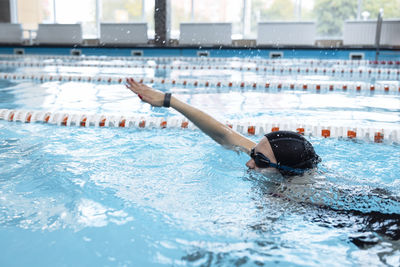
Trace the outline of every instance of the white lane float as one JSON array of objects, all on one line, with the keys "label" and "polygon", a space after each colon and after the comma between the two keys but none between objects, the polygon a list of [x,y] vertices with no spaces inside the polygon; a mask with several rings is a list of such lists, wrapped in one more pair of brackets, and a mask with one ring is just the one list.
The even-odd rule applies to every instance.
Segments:
[{"label": "white lane float", "polygon": [[[119,128],[158,129],[168,128],[177,129],[197,129],[196,126],[185,118],[176,116],[168,118],[144,116],[138,117],[119,115],[76,113],[39,111],[0,109],[0,120],[12,122],[20,122],[22,127],[25,123],[39,123],[70,127],[115,127]],[[373,128],[341,126],[334,126],[315,124],[304,124],[296,122],[289,122],[281,123],[279,122],[265,123],[254,122],[250,121],[225,122],[227,126],[243,134],[260,136],[270,132],[282,130],[288,130],[295,131],[303,135],[327,138],[355,139],[371,141],[378,143],[396,142],[400,142],[400,128],[395,129]]]},{"label": "white lane float", "polygon": [[400,68],[384,68],[352,67],[343,67],[339,69],[336,67],[295,67],[283,65],[279,66],[272,65],[266,66],[235,66],[203,65],[186,65],[182,64],[158,65],[147,64],[147,62],[138,63],[134,64],[130,63],[123,63],[111,62],[103,64],[96,63],[68,62],[57,62],[35,61],[25,62],[27,61],[0,61],[0,65],[8,67],[43,67],[47,66],[62,67],[77,67],[114,68],[128,68],[151,69],[176,70],[220,70],[224,71],[228,70],[241,71],[258,72],[269,73],[277,75],[299,74],[304,75],[317,75],[338,77],[349,76],[355,78],[383,78],[396,80],[400,80]]},{"label": "white lane float", "polygon": [[[228,81],[200,79],[182,79],[160,78],[136,78],[137,81],[148,84],[164,84],[172,86],[176,86],[201,87],[205,88],[209,87],[220,88],[235,88],[257,90],[255,89],[264,90],[272,89],[283,90],[298,90],[320,92],[322,91],[327,92],[336,90],[340,90],[344,92],[349,91],[373,91],[396,92],[400,93],[400,81],[385,81],[385,83],[378,82],[374,83],[361,82],[323,81],[299,81],[295,80],[291,81],[287,80],[283,81],[279,80],[273,80],[261,82],[253,81]],[[0,79],[15,81],[29,80],[39,82],[86,82],[95,83],[118,84],[122,84],[126,81],[126,76],[105,75],[93,76],[82,75],[40,74],[18,73],[0,73]]]},{"label": "white lane float", "polygon": [[331,59],[269,59],[252,57],[250,58],[237,58],[215,57],[177,57],[173,56],[155,57],[131,56],[87,56],[83,55],[79,56],[61,55],[40,55],[30,54],[20,55],[0,54],[0,58],[15,59],[55,60],[62,60],[77,61],[82,60],[105,61],[147,61],[149,60],[161,62],[170,62],[177,61],[197,63],[224,63],[229,62],[250,63],[254,63],[258,65],[278,65],[285,64],[283,65],[294,64],[292,65],[323,66],[337,65],[346,66],[374,66],[391,67],[400,68],[400,61],[386,60],[377,61],[373,60],[353,60]]}]

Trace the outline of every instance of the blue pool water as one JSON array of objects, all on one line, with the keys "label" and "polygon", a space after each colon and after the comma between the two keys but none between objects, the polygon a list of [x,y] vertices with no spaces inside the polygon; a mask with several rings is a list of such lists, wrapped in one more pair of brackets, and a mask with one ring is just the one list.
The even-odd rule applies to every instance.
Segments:
[{"label": "blue pool water", "polygon": [[[323,161],[315,174],[288,180],[273,174],[262,174],[249,170],[244,166],[249,156],[224,149],[197,130],[116,128],[84,128],[0,121],[0,266],[7,266],[172,266],[261,266],[333,266],[378,265],[398,266],[400,261],[400,182],[398,178],[400,153],[399,144],[391,142],[382,143],[309,137]],[[395,129],[399,126],[400,96],[397,92],[306,92],[299,90],[266,91],[243,89],[192,88],[155,84],[158,89],[172,91],[177,97],[205,110],[220,120],[299,120],[310,123],[323,123]],[[16,109],[156,116],[180,116],[176,111],[151,107],[142,103],[121,85],[75,82],[49,82],[0,80],[0,109]],[[1,72],[108,74],[124,74],[133,76],[238,79],[248,74],[253,79],[262,79],[264,75],[237,71],[157,71],[153,70],[59,67],[25,67],[4,69],[0,66]],[[294,79],[306,80],[339,79],[335,77],[299,76]],[[250,136],[255,142],[262,137]],[[286,75],[275,79],[293,78]]]}]

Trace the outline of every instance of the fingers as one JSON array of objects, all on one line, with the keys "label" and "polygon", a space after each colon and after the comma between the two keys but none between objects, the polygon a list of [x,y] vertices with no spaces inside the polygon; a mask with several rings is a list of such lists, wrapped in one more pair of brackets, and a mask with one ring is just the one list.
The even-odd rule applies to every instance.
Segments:
[{"label": "fingers", "polygon": [[128,78],[127,81],[130,85],[135,87],[140,88],[142,84],[137,82],[132,78]]},{"label": "fingers", "polygon": [[133,92],[137,94],[139,93],[141,88],[140,89],[140,84],[135,81],[131,78],[127,78],[126,80],[127,84],[126,82],[126,87],[132,91]]},{"label": "fingers", "polygon": [[132,78],[127,78],[126,81],[127,83],[124,85],[133,92],[138,95],[138,96],[143,102],[143,96],[141,94],[143,90],[142,88],[143,84],[137,82]]},{"label": "fingers", "polygon": [[141,84],[137,82],[132,78],[131,77],[131,82],[135,85],[139,87],[140,85]]}]

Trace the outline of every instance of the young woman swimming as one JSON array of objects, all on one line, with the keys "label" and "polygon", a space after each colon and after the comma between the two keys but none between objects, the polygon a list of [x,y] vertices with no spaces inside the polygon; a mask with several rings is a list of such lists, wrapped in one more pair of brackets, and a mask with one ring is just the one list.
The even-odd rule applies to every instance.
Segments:
[{"label": "young woman swimming", "polygon": [[236,151],[240,150],[248,154],[251,158],[245,165],[250,168],[261,172],[265,170],[277,170],[286,178],[275,183],[274,180],[264,180],[257,186],[263,190],[263,196],[269,195],[274,198],[297,203],[306,203],[327,209],[342,212],[354,212],[358,214],[378,214],[383,216],[394,213],[395,224],[398,225],[399,204],[400,200],[389,192],[379,188],[371,188],[363,186],[353,186],[339,185],[329,181],[326,176],[331,175],[337,177],[336,172],[329,173],[325,172],[293,177],[288,176],[300,175],[316,167],[321,160],[314,150],[313,146],[300,134],[288,131],[279,131],[266,134],[257,144],[200,110],[188,104],[181,101],[169,93],[164,93],[137,82],[130,78],[125,85],[143,101],[157,107],[172,107],[186,117],[205,133],[217,142],[225,147]]},{"label": "young woman swimming", "polygon": [[204,112],[188,104],[181,101],[169,93],[164,93],[149,87],[128,77],[126,86],[133,92],[143,101],[155,107],[172,107],[187,118],[206,134],[223,146],[230,149],[243,151],[249,155],[251,159],[245,164],[248,168],[256,170],[270,168],[274,168],[284,175],[301,175],[306,171],[315,168],[321,160],[319,156],[315,153],[313,146],[301,135],[297,133],[288,131],[279,131],[266,134],[257,144],[251,140],[238,133],[229,127],[223,124]]}]

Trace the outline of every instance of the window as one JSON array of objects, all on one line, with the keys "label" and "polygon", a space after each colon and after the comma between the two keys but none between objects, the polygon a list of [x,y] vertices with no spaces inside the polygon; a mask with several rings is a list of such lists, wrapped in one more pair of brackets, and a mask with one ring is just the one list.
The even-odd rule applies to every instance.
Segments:
[{"label": "window", "polygon": [[395,18],[400,18],[400,0],[365,0],[361,1],[353,0],[265,0],[247,0],[251,6],[251,22],[250,31],[252,36],[256,35],[258,22],[273,21],[315,21],[317,28],[317,36],[329,38],[341,38],[343,31],[343,25],[346,20],[356,20],[371,19],[376,20],[379,12],[380,7],[384,9],[384,19]]},{"label": "window", "polygon": [[55,13],[54,15],[56,23],[67,24],[81,23],[82,29],[83,38],[97,38],[98,34],[96,18],[96,0],[55,0]]},{"label": "window", "polygon": [[109,23],[118,23],[141,22],[147,22],[148,28],[148,35],[150,39],[154,34],[154,12],[155,0],[101,0],[101,21]]},{"label": "window", "polygon": [[[232,23],[232,39],[247,38],[256,38],[258,22],[273,21],[315,21],[317,26],[317,37],[342,38],[344,21],[349,20],[359,20],[376,19],[381,8],[384,10],[384,19],[400,19],[400,0],[170,0],[171,38],[178,38],[180,22],[223,22]],[[98,27],[100,22],[126,23],[131,22],[147,22],[149,31],[149,38],[154,37],[154,10],[155,0],[10,0],[12,6],[17,8],[13,15],[25,30],[36,30],[39,23],[82,23],[83,38],[94,38],[99,36]],[[24,32],[27,38],[28,32]]]},{"label": "window", "polygon": [[249,4],[250,12],[250,26],[249,35],[253,38],[255,38],[257,33],[257,28],[258,22],[279,21],[300,21],[304,20],[308,21],[312,20],[312,16],[311,16],[313,5],[314,0],[303,1],[299,0],[248,0]]},{"label": "window", "polygon": [[178,38],[179,27],[180,23],[189,22],[223,22],[232,23],[232,33],[234,39],[242,37],[243,17],[243,0],[221,0],[217,1],[213,0],[172,0],[171,3],[171,25],[172,31],[171,38]]},{"label": "window", "polygon": [[171,2],[171,33],[170,38],[177,39],[179,38],[180,23],[191,22],[193,22],[193,6],[194,0],[174,0],[172,1]]},{"label": "window", "polygon": [[[23,29],[28,30],[36,30],[39,23],[80,23],[82,26],[83,38],[97,38],[99,35],[98,28],[100,21],[120,23],[135,22],[148,22],[149,37],[154,36],[154,0],[10,0],[17,5],[17,22],[22,24]],[[25,38],[28,38],[28,33],[25,33]]]},{"label": "window", "polygon": [[17,22],[22,24],[22,27],[27,30],[36,30],[39,23],[51,23],[54,21],[53,12],[53,0],[18,0],[17,5]]}]

